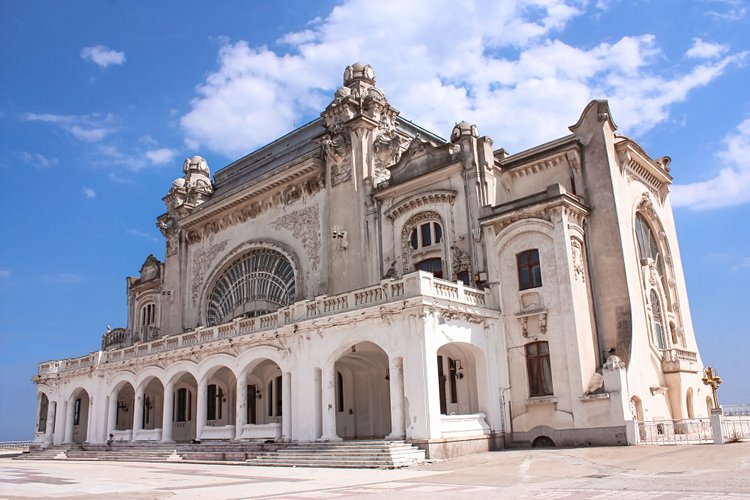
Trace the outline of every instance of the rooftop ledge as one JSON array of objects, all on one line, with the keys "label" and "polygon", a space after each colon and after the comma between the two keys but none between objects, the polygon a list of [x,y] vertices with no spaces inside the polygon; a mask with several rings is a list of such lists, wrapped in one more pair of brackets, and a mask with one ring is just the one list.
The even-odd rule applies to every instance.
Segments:
[{"label": "rooftop ledge", "polygon": [[121,348],[96,351],[84,356],[40,363],[38,367],[38,376],[51,375],[94,366],[198,345],[209,342],[277,329],[286,326],[379,305],[420,297],[436,299],[446,303],[498,311],[489,290],[480,290],[466,286],[459,282],[451,282],[436,278],[429,272],[416,271],[397,279],[386,279],[375,285],[331,296],[319,296],[314,299],[300,301],[269,314],[251,318],[237,318],[229,322],[209,327],[199,327],[191,331]]}]

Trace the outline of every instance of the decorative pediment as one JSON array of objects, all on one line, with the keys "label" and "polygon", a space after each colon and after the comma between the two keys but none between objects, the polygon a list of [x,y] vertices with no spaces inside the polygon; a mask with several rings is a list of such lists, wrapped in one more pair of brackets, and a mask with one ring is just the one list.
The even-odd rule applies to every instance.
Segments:
[{"label": "decorative pediment", "polygon": [[152,279],[160,277],[162,263],[155,257],[151,253],[145,261],[140,270],[140,281],[143,282],[152,280]]},{"label": "decorative pediment", "polygon": [[455,200],[456,196],[456,192],[451,190],[436,190],[417,194],[409,197],[389,209],[385,214],[392,221],[409,212],[430,205],[442,203],[447,203],[452,204]]},{"label": "decorative pediment", "polygon": [[663,201],[668,191],[668,187],[671,183],[672,179],[669,173],[670,161],[669,157],[663,157],[658,160],[653,160],[634,142],[624,137],[620,137],[620,141],[615,146],[618,157],[621,173],[630,180],[637,180],[644,184],[661,201]]},{"label": "decorative pediment", "polygon": [[460,156],[458,152],[458,147],[454,145],[449,145],[435,146],[430,142],[422,140],[418,135],[412,140],[407,148],[403,153],[399,161],[394,166],[390,168],[391,174],[390,185],[397,184],[441,168],[449,164],[460,160]]}]

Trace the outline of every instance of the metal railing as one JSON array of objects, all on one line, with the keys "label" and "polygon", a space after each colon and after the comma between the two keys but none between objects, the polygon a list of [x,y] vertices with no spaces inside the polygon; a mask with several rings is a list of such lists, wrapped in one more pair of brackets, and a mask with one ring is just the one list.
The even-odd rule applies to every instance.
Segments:
[{"label": "metal railing", "polygon": [[713,443],[713,438],[711,422],[709,418],[704,418],[700,419],[666,420],[659,420],[642,422],[638,422],[639,444],[665,445]]}]

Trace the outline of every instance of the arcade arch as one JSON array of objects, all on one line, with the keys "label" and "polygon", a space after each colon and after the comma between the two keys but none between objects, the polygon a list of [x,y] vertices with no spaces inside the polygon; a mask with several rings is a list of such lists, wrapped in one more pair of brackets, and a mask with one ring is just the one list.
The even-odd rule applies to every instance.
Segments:
[{"label": "arcade arch", "polygon": [[355,344],[334,362],[334,374],[336,409],[336,434],[342,439],[383,438],[391,433],[391,410],[389,357],[383,349],[374,343],[368,341]]}]

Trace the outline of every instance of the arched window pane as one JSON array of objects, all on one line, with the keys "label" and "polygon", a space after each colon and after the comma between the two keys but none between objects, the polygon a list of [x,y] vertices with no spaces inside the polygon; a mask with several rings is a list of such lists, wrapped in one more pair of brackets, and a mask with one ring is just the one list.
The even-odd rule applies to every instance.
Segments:
[{"label": "arched window pane", "polygon": [[208,325],[215,325],[240,315],[255,316],[269,313],[292,303],[295,298],[295,284],[294,271],[289,261],[280,253],[271,249],[254,249],[241,256],[219,277],[208,296],[206,316]]}]

